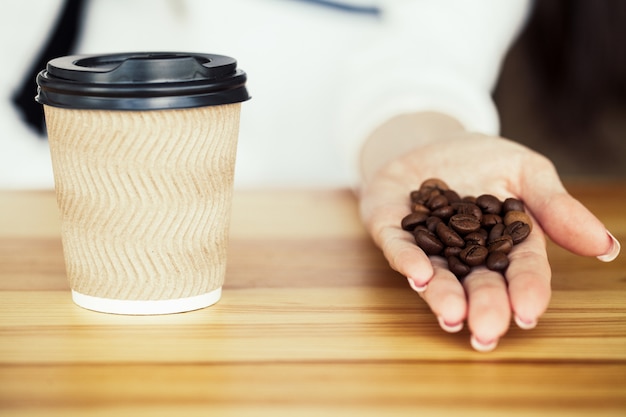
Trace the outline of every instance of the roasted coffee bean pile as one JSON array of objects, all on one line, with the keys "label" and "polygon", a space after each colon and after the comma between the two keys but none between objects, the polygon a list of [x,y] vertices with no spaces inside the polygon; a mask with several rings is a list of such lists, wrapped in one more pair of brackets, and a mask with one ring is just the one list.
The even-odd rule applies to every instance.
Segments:
[{"label": "roasted coffee bean pile", "polygon": [[466,196],[462,198],[443,181],[439,179],[430,179],[423,182],[419,189],[410,193],[411,213],[402,219],[400,227],[413,234],[417,245],[428,255],[438,255],[447,258],[449,270],[460,279],[468,274],[474,266],[484,265],[491,270],[504,272],[509,264],[508,254],[514,246],[527,238],[532,228],[532,221],[525,212],[523,203],[514,197],[502,201],[490,194],[484,194],[477,197]]}]

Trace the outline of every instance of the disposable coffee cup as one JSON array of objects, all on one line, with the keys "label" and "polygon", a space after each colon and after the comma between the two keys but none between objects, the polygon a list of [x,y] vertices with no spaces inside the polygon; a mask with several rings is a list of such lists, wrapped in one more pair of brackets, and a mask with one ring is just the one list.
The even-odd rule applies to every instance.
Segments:
[{"label": "disposable coffee cup", "polygon": [[67,56],[51,60],[37,77],[38,93],[36,100],[44,106],[61,226],[65,264],[74,302],[85,309],[118,314],[168,314],[200,309],[216,303],[220,298],[225,277],[233,182],[241,103],[249,98],[246,86],[246,75],[232,58],[214,54],[141,52],[120,54]]}]

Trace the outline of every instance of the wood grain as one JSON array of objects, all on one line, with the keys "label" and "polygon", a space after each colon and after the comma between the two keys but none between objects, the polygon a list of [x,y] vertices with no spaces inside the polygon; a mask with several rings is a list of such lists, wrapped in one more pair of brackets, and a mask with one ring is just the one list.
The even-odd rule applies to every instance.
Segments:
[{"label": "wood grain", "polygon": [[[549,243],[548,249],[553,269],[553,299],[537,328],[528,332],[513,326],[494,352],[483,354],[470,349],[467,329],[455,334],[444,333],[420,297],[408,288],[405,279],[391,270],[358,221],[354,197],[345,190],[240,190],[235,193],[225,290],[222,300],[213,307],[184,314],[130,317],[90,312],[72,304],[66,277],[54,196],[51,192],[0,192],[0,416],[220,415],[235,416],[383,415],[470,416],[624,416],[626,412],[626,256],[607,264],[573,255]],[[623,243],[626,239],[626,183],[579,183],[567,184],[571,192],[589,207]],[[258,222],[260,213],[268,221]]]}]

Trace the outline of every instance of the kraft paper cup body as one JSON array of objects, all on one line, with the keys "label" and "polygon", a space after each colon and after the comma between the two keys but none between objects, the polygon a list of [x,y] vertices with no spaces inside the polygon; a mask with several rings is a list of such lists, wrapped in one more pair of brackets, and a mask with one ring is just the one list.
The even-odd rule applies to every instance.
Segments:
[{"label": "kraft paper cup body", "polygon": [[39,100],[44,106],[58,204],[61,220],[63,249],[67,273],[74,302],[87,309],[117,314],[168,314],[199,309],[213,304],[220,299],[225,277],[235,161],[242,99],[222,104],[160,109],[71,108],[40,96]]},{"label": "kraft paper cup body", "polygon": [[64,109],[45,106],[57,198],[61,218],[63,246],[67,272],[74,299],[80,305],[90,309],[125,314],[154,314],[186,311],[204,307],[217,302],[224,281],[239,119],[240,103],[191,109],[138,112]]}]

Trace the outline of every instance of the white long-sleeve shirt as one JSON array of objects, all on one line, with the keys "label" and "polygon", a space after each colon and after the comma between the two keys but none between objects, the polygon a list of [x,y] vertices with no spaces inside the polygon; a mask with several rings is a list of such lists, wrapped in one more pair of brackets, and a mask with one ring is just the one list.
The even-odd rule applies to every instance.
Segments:
[{"label": "white long-sleeve shirt", "polygon": [[[506,51],[522,26],[529,7],[529,0],[423,0],[337,1],[356,9],[334,7],[323,2],[291,0],[92,0],[88,4],[77,53],[106,53],[128,51],[185,51],[215,53],[233,56],[248,75],[248,86],[252,99],[243,103],[235,182],[238,187],[267,186],[344,186],[353,184],[356,176],[355,162],[362,142],[371,130],[396,114],[425,110],[441,111],[457,118],[469,129],[491,134],[498,134],[498,116],[490,95]],[[52,188],[53,178],[47,141],[41,139],[24,124],[10,100],[54,23],[60,0],[10,2],[2,18],[2,54],[13,58],[0,65],[1,98],[0,107],[0,188]],[[360,8],[377,8],[379,13],[362,12]]]}]

